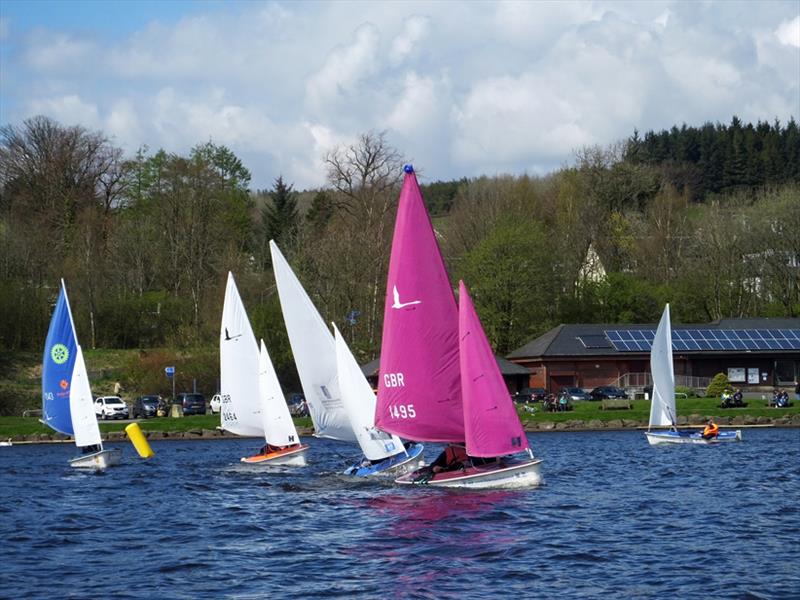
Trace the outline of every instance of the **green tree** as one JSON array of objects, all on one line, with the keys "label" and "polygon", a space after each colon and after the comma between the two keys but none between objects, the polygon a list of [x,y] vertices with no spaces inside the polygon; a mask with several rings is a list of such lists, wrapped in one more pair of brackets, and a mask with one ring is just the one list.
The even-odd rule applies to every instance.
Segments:
[{"label": "green tree", "polygon": [[299,217],[293,185],[286,185],[281,175],[275,181],[273,188],[268,194],[270,201],[262,210],[262,221],[264,257],[264,265],[270,265],[268,245],[269,240],[274,240],[282,250],[287,251],[292,248],[298,231]]}]

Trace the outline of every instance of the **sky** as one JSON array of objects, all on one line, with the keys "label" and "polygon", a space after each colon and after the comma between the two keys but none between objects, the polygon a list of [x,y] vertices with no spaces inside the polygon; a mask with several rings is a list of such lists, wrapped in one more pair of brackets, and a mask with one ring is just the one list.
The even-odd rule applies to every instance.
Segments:
[{"label": "sky", "polygon": [[421,172],[421,182],[506,174],[543,175],[572,162],[576,151],[590,145],[608,146],[639,132],[710,122],[729,123],[734,114],[747,122],[800,119],[800,0],[743,2],[728,1],[462,2],[381,2],[137,1],[0,0],[0,125],[19,125],[30,116],[46,115],[66,126],[78,125],[103,133],[132,156],[141,146],[186,155],[194,146],[210,141],[230,148],[251,172],[253,189],[270,189],[279,175],[299,191],[325,185],[324,154],[354,141],[365,132],[386,132],[386,140]]}]

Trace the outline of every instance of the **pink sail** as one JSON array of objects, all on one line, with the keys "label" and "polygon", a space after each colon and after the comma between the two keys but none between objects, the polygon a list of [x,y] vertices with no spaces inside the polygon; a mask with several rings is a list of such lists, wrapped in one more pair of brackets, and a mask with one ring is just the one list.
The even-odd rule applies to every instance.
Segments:
[{"label": "pink sail", "polygon": [[459,336],[461,383],[465,418],[466,448],[468,455],[478,457],[495,457],[517,453],[529,447],[524,431],[472,302],[465,285],[459,281]]},{"label": "pink sail", "polygon": [[400,196],[388,274],[375,424],[377,428],[415,441],[464,442],[464,424],[461,400],[458,349],[458,313],[452,289],[427,211],[412,167],[408,164]]}]

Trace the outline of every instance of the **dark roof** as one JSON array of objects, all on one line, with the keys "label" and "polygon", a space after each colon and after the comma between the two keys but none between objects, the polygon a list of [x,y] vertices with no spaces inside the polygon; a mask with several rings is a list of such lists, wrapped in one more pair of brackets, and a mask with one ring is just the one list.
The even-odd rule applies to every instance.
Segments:
[{"label": "dark roof", "polygon": [[[498,366],[502,375],[507,376],[521,375],[530,376],[530,371],[526,368],[509,361],[502,357],[495,355]],[[366,377],[377,376],[380,365],[380,358],[377,358],[361,366],[362,371]]]},{"label": "dark roof", "polygon": [[[657,324],[562,324],[552,329],[541,336],[516,349],[506,356],[510,359],[518,359],[561,356],[579,357],[588,356],[626,356],[648,354],[650,353],[620,352],[611,347],[603,348],[586,348],[579,338],[587,336],[604,336],[605,330],[615,330],[656,329]],[[725,319],[705,324],[672,324],[673,331],[684,329],[800,329],[800,318],[757,318],[753,319]],[[769,353],[786,353],[794,351],[771,351],[765,350],[758,352]],[[697,351],[693,352],[680,352],[684,354],[693,353],[712,354],[708,351]],[[713,353],[730,354],[730,351],[714,351]],[[743,352],[738,349],[737,354]]]}]

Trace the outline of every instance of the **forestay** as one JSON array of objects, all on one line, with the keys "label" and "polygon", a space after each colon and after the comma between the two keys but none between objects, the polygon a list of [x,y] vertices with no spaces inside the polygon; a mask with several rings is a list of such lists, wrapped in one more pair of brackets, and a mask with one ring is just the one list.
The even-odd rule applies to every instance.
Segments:
[{"label": "forestay", "polygon": [[280,301],[288,335],[304,394],[315,429],[315,436],[354,442],[356,438],[343,405],[337,376],[335,343],[332,335],[276,244],[271,239],[270,250]]},{"label": "forestay", "polygon": [[653,395],[651,406],[649,423],[650,427],[659,426],[674,426],[676,413],[675,400],[675,389],[669,305],[667,303],[660,320],[651,349],[650,358],[651,371],[653,382]]},{"label": "forestay", "polygon": [[517,453],[529,447],[525,433],[505,383],[465,285],[459,281],[459,336],[461,383],[465,419],[466,449],[469,456],[484,457],[495,457]]},{"label": "forestay", "polygon": [[378,394],[375,424],[380,429],[415,441],[464,442],[464,423],[461,400],[458,349],[458,312],[452,290],[429,216],[426,210],[413,168],[409,165],[405,170],[395,226],[387,282]]},{"label": "forestay", "polygon": [[263,429],[258,377],[259,369],[259,353],[258,346],[247,315],[232,274],[229,271],[224,302],[220,334],[220,391],[222,400],[220,413],[222,429],[244,436],[263,436]]},{"label": "forestay", "polygon": [[334,324],[338,378],[343,402],[359,444],[366,458],[372,461],[379,461],[404,451],[402,442],[399,438],[376,429],[374,423],[376,400],[369,384],[338,329]]},{"label": "forestay", "polygon": [[261,340],[259,358],[259,392],[262,403],[262,419],[264,435],[267,442],[275,446],[287,446],[299,443],[298,434],[282,392],[277,376],[263,340]]}]

